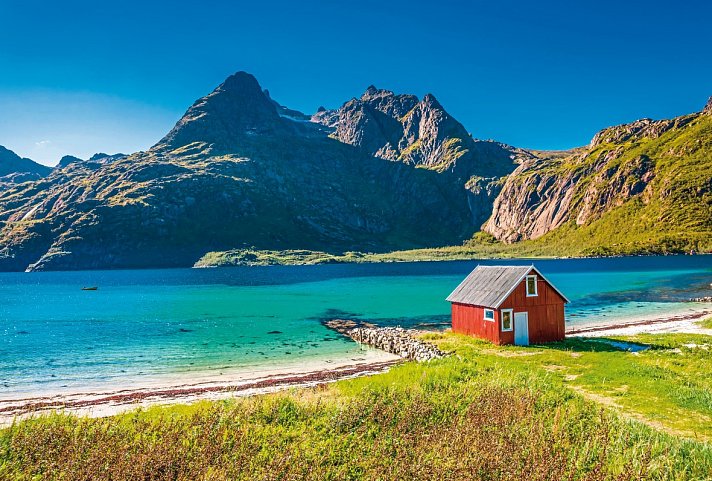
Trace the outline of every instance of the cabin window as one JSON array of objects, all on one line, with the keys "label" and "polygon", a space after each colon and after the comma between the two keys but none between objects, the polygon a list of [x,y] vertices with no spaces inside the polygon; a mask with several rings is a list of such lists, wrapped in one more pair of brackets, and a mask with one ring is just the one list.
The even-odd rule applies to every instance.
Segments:
[{"label": "cabin window", "polygon": [[538,295],[537,290],[537,275],[527,275],[526,278],[526,293],[527,297],[532,297]]},{"label": "cabin window", "polygon": [[513,330],[513,309],[502,309],[501,312],[501,330],[505,332]]},{"label": "cabin window", "polygon": [[494,321],[494,311],[491,309],[485,309],[484,312],[484,319],[487,321]]}]

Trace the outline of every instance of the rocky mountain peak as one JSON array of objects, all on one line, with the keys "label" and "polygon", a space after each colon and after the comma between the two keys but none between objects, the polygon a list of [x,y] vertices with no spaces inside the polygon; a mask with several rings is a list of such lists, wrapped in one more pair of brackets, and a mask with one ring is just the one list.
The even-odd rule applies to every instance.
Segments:
[{"label": "rocky mountain peak", "polygon": [[383,89],[379,89],[372,85],[370,85],[361,96],[361,101],[367,101],[379,98],[386,97],[391,97],[395,95],[394,92],[387,90]]},{"label": "rocky mountain peak", "polygon": [[372,83],[371,85],[369,85],[364,93],[364,97],[366,95],[373,95],[378,92],[379,88],[378,90]]},{"label": "rocky mountain peak", "polygon": [[215,91],[231,91],[239,93],[239,95],[256,95],[260,93],[268,95],[268,90],[263,90],[257,80],[253,75],[243,71],[239,71],[234,74],[230,75],[222,84],[215,89]]},{"label": "rocky mountain peak", "polygon": [[710,96],[705,106],[702,111],[704,113],[708,113],[712,114],[712,96]]},{"label": "rocky mountain peak", "polygon": [[2,146],[0,146],[0,176],[11,175],[21,173],[33,174],[39,178],[48,174],[51,170],[51,168],[38,163],[28,158],[22,158],[13,151]]},{"label": "rocky mountain peak", "polygon": [[443,172],[451,172],[465,184],[472,176],[494,177],[510,173],[515,167],[510,150],[502,146],[474,141],[462,124],[448,114],[433,94],[427,94],[421,101],[417,96],[409,94],[396,94],[392,91],[379,89],[372,85],[358,98],[354,98],[343,104],[339,109],[319,111],[312,116],[312,121],[333,129],[331,135],[342,142],[353,145],[374,156]]},{"label": "rocky mountain peak", "polygon": [[427,93],[423,98],[422,103],[430,108],[443,109],[443,107],[442,106],[432,93]]},{"label": "rocky mountain peak", "polygon": [[70,155],[64,155],[59,161],[56,167],[59,168],[63,168],[73,163],[79,162],[83,162],[83,159]]},{"label": "rocky mountain peak", "polygon": [[274,101],[263,91],[255,77],[248,73],[241,71],[230,76],[212,92],[196,101],[174,127],[155,147],[165,147],[176,148],[195,142],[205,142],[224,150],[235,144],[235,140],[245,136],[272,132],[278,129],[280,116]]}]

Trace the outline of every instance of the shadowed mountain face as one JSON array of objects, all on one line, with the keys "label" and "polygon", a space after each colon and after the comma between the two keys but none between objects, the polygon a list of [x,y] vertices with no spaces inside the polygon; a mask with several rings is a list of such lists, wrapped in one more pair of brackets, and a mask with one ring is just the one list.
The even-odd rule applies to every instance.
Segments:
[{"label": "shadowed mountain face", "polygon": [[11,187],[15,184],[39,179],[49,174],[52,169],[27,158],[22,158],[7,148],[0,146],[0,190]]},{"label": "shadowed mountain face", "polygon": [[[329,135],[333,127],[307,121],[303,114],[284,108],[271,99],[252,76],[240,71],[193,105],[168,134],[149,150],[106,161],[100,159],[72,162],[37,181],[19,185],[0,194],[0,270],[74,269],[165,266],[189,266],[208,251],[253,247],[260,249],[299,248],[341,253],[348,250],[375,251],[454,244],[469,238],[480,225],[473,217],[473,193],[463,185],[475,174],[486,174],[484,164],[501,160],[475,156],[469,161],[478,169],[468,173],[460,159],[472,157],[466,150],[475,143],[433,100],[419,102],[405,97],[391,105],[389,99],[379,108],[397,117],[411,113],[409,122],[421,146],[406,152],[407,129],[401,128],[397,157],[375,156],[358,143],[344,142]],[[431,149],[452,152],[443,146],[459,132],[457,157],[444,169]],[[369,144],[374,136],[367,122],[360,138]],[[505,154],[507,166],[492,173],[493,178],[513,167],[511,158]],[[499,155],[500,144],[487,143]],[[412,108],[420,105],[421,111],[416,115]]]}]

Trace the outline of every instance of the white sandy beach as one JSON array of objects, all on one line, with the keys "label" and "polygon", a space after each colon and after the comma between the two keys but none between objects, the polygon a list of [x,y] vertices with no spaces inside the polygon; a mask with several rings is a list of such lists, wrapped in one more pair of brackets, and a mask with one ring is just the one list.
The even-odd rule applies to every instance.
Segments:
[{"label": "white sandy beach", "polygon": [[382,372],[401,360],[399,356],[375,349],[364,348],[357,358],[339,360],[319,360],[255,370],[242,370],[238,368],[230,372],[174,375],[128,384],[122,384],[72,391],[29,395],[21,397],[0,396],[0,427],[10,425],[14,420],[52,411],[70,412],[75,414],[96,417],[109,416],[141,407],[164,404],[189,403],[201,400],[212,400],[274,392],[292,387],[307,387],[339,380]]},{"label": "white sandy beach", "polygon": [[567,336],[586,337],[619,336],[634,335],[644,333],[684,333],[712,335],[712,329],[706,329],[699,325],[699,321],[712,316],[712,304],[705,303],[690,307],[687,313],[670,316],[657,317],[649,316],[642,316],[635,318],[628,318],[618,323],[601,325],[594,324],[574,327],[566,330]]}]

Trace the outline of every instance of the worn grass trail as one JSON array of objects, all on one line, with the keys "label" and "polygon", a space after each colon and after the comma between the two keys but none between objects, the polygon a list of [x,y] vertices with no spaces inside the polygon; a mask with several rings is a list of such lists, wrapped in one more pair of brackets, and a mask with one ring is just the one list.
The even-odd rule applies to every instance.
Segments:
[{"label": "worn grass trail", "polygon": [[[583,339],[572,338],[560,343],[523,348],[514,346],[493,348],[478,341],[454,336],[445,336],[438,343],[445,349],[454,349],[468,357],[478,357],[480,364],[506,365],[511,369],[532,369],[547,372],[552,379],[601,404],[617,408],[620,412],[670,433],[705,441],[712,441],[712,336],[690,334],[665,334],[647,335],[643,335],[605,339]],[[610,342],[622,341],[648,347],[644,350],[635,352],[624,351],[625,345],[617,347]]]}]

